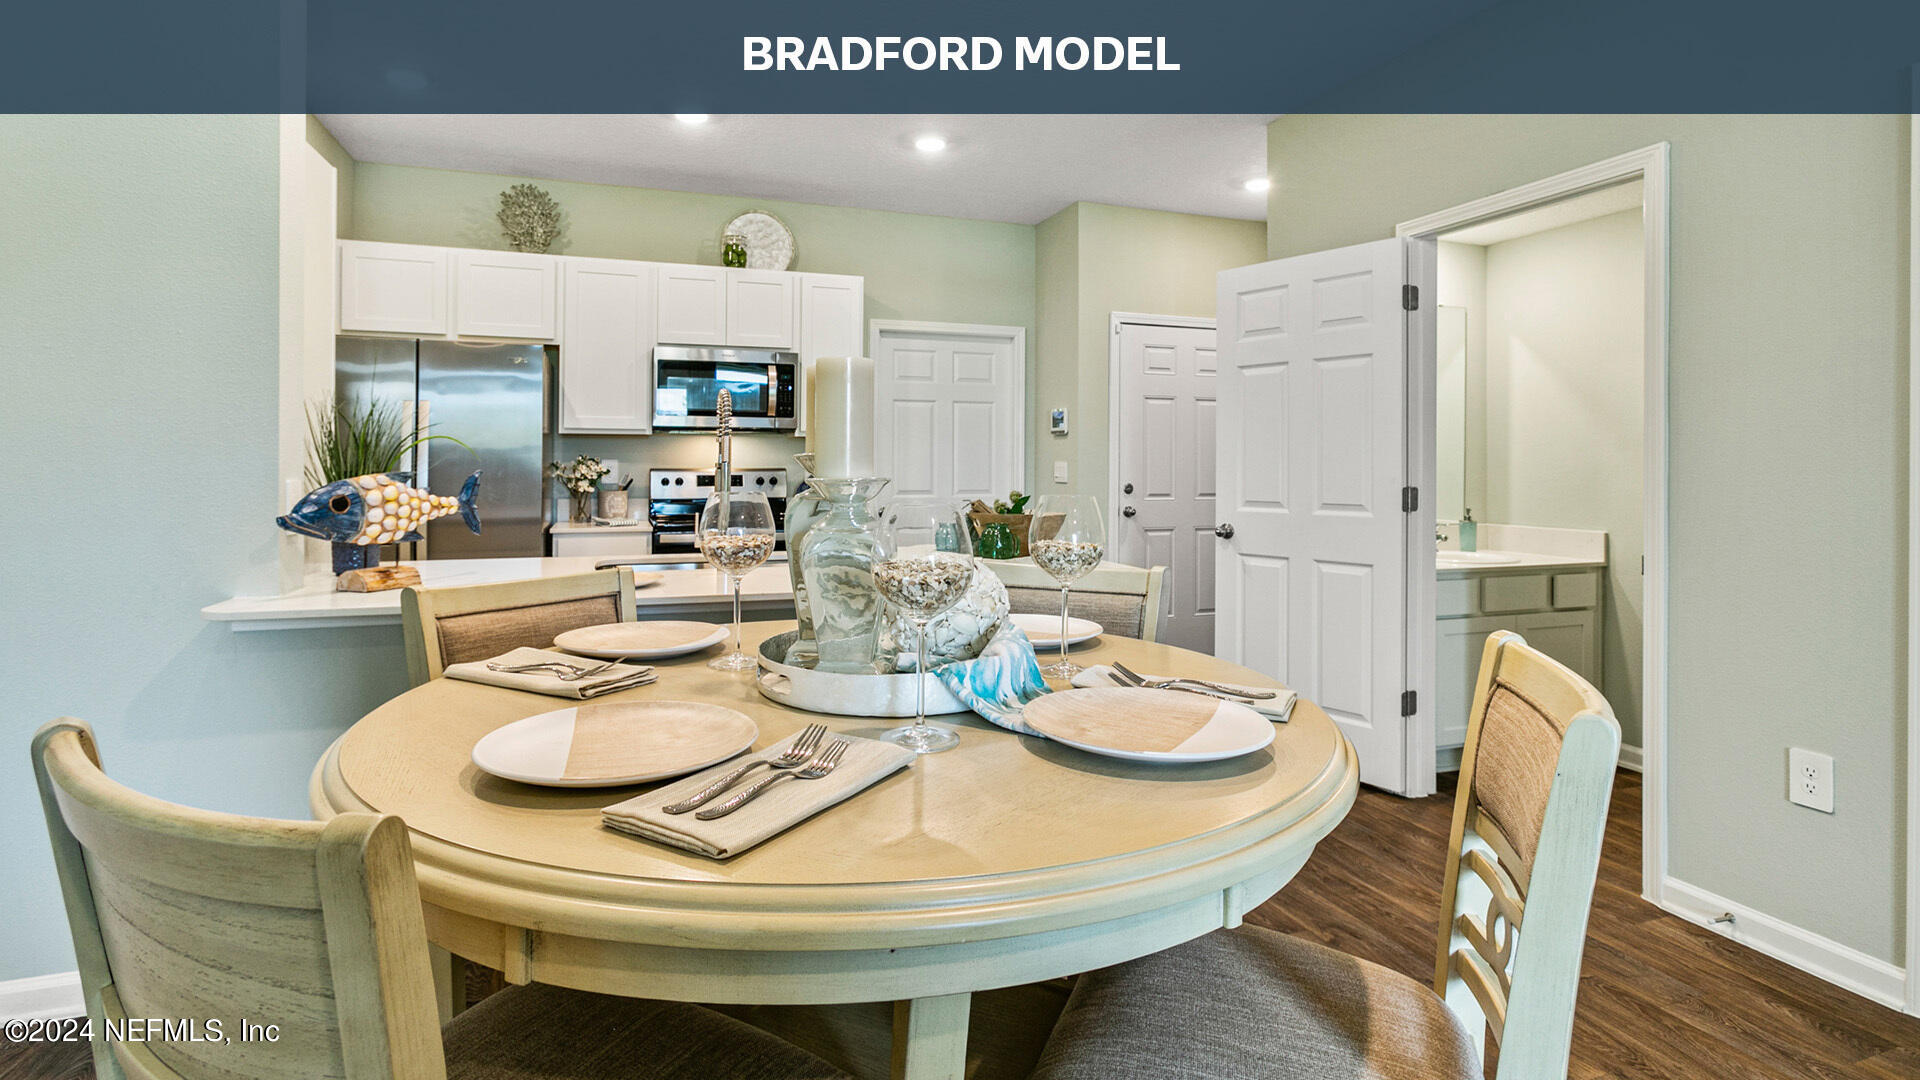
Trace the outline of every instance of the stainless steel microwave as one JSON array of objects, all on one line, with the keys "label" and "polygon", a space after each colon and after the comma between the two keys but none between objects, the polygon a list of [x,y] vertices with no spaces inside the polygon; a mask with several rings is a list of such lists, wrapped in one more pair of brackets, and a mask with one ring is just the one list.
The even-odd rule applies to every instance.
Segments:
[{"label": "stainless steel microwave", "polygon": [[797,426],[795,386],[799,371],[798,354],[784,351],[703,346],[661,345],[654,348],[653,425],[656,430],[717,428],[716,409],[720,390],[730,391],[735,428],[741,430],[794,430]]}]

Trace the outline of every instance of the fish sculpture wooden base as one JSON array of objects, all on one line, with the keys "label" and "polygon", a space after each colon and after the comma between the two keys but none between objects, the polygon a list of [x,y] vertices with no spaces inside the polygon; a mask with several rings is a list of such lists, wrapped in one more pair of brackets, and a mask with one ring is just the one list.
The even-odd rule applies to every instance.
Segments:
[{"label": "fish sculpture wooden base", "polygon": [[331,482],[306,494],[288,513],[275,519],[279,528],[334,544],[335,573],[378,563],[372,548],[388,543],[422,541],[422,524],[458,512],[473,534],[482,530],[475,500],[481,472],[475,471],[466,481],[458,496],[438,496],[410,484],[412,473],[371,474]]}]

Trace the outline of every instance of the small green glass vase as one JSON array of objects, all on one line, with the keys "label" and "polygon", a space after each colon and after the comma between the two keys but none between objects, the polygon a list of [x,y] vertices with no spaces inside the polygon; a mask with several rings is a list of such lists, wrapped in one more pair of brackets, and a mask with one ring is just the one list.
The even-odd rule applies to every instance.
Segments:
[{"label": "small green glass vase", "polygon": [[1019,542],[1011,527],[1003,522],[989,522],[982,527],[975,548],[975,553],[979,558],[994,559],[1008,559],[1017,558],[1019,554]]}]

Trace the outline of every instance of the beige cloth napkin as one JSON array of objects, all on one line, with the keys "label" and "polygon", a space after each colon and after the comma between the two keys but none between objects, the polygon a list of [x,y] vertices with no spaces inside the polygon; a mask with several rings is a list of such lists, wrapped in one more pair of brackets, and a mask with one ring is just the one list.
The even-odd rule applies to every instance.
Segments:
[{"label": "beige cloth napkin", "polygon": [[[1218,682],[1220,686],[1255,692],[1274,692],[1277,696],[1270,698],[1231,697],[1236,701],[1276,722],[1287,722],[1298,695],[1290,689]],[[1072,684],[1077,687],[1092,688],[1115,686],[1127,687],[1134,685],[1123,679],[1108,665],[1096,665],[1085,669],[1073,677]],[[1141,672],[1142,676],[1150,681],[1165,678],[1176,678],[1180,676],[1163,675]]]},{"label": "beige cloth napkin", "polygon": [[513,673],[490,670],[488,665],[520,666],[544,662],[557,662],[580,667],[592,667],[606,661],[555,651],[523,647],[487,660],[450,665],[444,670],[445,677],[576,700],[583,700],[653,682],[657,676],[654,667],[622,663],[600,674],[576,681],[565,681],[544,672]]},{"label": "beige cloth napkin", "polygon": [[[660,808],[684,799],[752,758],[766,760],[779,756],[798,734],[747,757],[739,757],[603,810],[603,825],[716,859],[732,857],[854,795],[910,763],[916,755],[903,748],[871,739],[831,734],[821,741],[821,750],[836,739],[849,743],[834,771],[816,780],[784,779],[732,813],[712,820],[698,820],[694,811],[669,816]],[[764,766],[748,774],[729,794],[770,774]],[[713,805],[729,796],[722,794],[706,805]]]}]

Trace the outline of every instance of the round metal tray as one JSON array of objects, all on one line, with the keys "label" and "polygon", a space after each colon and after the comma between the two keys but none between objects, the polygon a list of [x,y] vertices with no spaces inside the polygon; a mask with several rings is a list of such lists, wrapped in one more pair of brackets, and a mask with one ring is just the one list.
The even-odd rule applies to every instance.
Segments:
[{"label": "round metal tray", "polygon": [[[916,714],[918,687],[916,673],[870,675],[826,672],[787,665],[784,659],[798,631],[789,631],[767,639],[759,646],[759,668],[755,681],[760,693],[769,700],[805,711],[838,715],[885,717],[908,717]],[[931,715],[970,711],[938,678],[929,676],[926,683],[926,712]]]}]

